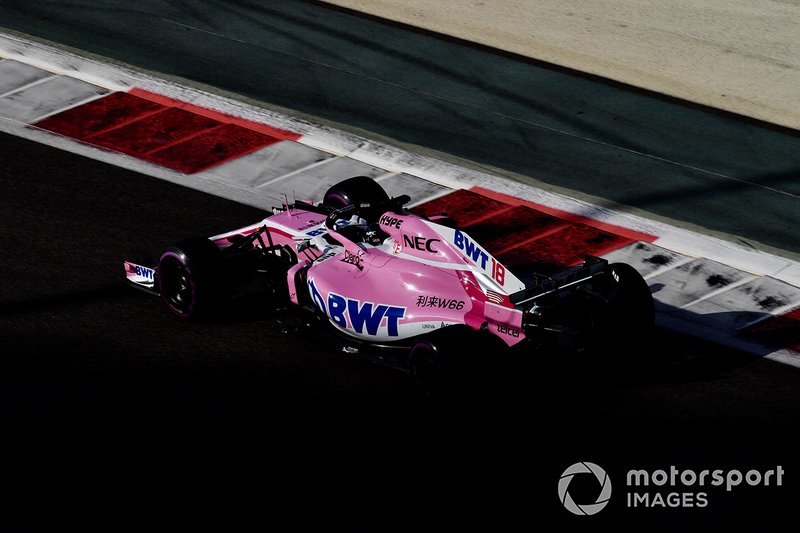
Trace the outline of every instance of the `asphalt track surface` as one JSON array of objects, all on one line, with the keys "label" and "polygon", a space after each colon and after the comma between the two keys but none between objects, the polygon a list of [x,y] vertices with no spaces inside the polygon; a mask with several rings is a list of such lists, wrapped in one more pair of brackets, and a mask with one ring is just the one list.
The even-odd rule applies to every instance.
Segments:
[{"label": "asphalt track surface", "polygon": [[0,25],[160,73],[178,77],[363,132],[472,162],[467,164],[535,184],[567,190],[601,203],[650,214],[676,223],[795,254],[800,253],[800,181],[800,135],[610,84],[514,56],[504,55],[317,4],[292,0],[270,3],[242,0],[217,2],[145,0],[132,4],[116,0],[38,1],[7,0],[0,7]]},{"label": "asphalt track surface", "polygon": [[[186,235],[208,235],[261,219],[258,210],[5,134],[0,136],[1,261],[4,281],[0,288],[0,404],[4,441],[0,529],[7,531],[78,531],[327,530],[493,531],[531,527],[630,530],[673,528],[704,530],[719,523],[763,530],[788,526],[798,490],[795,429],[800,407],[797,370],[659,330],[653,339],[635,339],[637,361],[622,367],[606,366],[617,355],[610,352],[595,362],[541,355],[474,403],[447,407],[428,404],[405,373],[348,355],[296,323],[284,323],[257,305],[208,324],[185,324],[168,316],[157,299],[123,285],[121,260],[143,251],[155,252]],[[712,494],[713,510],[629,510],[619,496],[599,515],[590,518],[570,516],[558,503],[556,483],[566,465],[587,460],[603,465],[621,489],[626,469],[668,467],[766,469],[781,463],[790,473],[782,490],[752,488]],[[577,497],[592,498],[594,486],[570,488]]]}]

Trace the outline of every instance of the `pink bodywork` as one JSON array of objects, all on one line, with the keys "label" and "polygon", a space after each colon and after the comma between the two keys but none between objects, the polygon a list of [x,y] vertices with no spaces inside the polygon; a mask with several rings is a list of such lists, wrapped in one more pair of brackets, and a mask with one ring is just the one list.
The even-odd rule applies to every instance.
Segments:
[{"label": "pink bodywork", "polygon": [[[314,246],[297,253],[299,261],[287,274],[290,299],[299,304],[298,291],[307,291],[315,306],[325,314],[333,325],[350,336],[374,342],[398,341],[456,324],[465,324],[475,329],[486,328],[510,346],[523,340],[522,314],[509,300],[509,294],[524,289],[524,284],[465,233],[410,214],[385,213],[378,224],[388,237],[378,246],[354,242],[325,226],[325,215],[294,208],[266,218],[257,224],[210,238],[220,247],[229,246],[229,237],[250,234],[266,225],[273,244],[289,246],[293,251],[309,240]],[[308,267],[306,287],[295,287],[295,271]],[[329,234],[338,242],[332,245],[321,237]],[[265,245],[270,245],[265,235]]]}]

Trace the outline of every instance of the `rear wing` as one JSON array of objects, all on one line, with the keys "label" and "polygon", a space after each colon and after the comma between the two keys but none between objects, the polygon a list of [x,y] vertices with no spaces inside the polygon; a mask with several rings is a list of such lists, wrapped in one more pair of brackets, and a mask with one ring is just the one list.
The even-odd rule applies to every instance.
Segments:
[{"label": "rear wing", "polygon": [[552,276],[538,276],[534,284],[510,295],[511,303],[520,308],[543,297],[589,280],[605,272],[608,266],[608,260],[591,256],[586,258],[582,264],[560,272]]}]

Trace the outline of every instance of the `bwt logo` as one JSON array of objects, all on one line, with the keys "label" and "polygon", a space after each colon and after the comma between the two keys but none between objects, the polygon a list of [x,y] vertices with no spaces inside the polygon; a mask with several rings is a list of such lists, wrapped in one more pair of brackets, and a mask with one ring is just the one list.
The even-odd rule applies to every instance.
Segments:
[{"label": "bwt logo", "polygon": [[[607,504],[611,496],[612,489],[610,480],[604,469],[594,463],[588,462],[581,462],[572,465],[563,472],[558,484],[558,491],[559,499],[566,509],[572,513],[578,515],[593,515],[601,511]],[[591,474],[595,476],[601,487],[600,493],[594,503],[584,504],[579,504],[574,501],[568,491],[569,486],[574,476],[580,474]]]},{"label": "bwt logo", "polygon": [[136,275],[147,278],[151,280],[154,278],[154,270],[152,269],[137,265],[131,265],[135,268],[129,269],[136,273]]},{"label": "bwt logo", "polygon": [[454,244],[461,250],[475,263],[483,269],[486,269],[489,257],[487,253],[481,249],[478,245],[469,239],[465,234],[458,230],[456,230],[454,236]]},{"label": "bwt logo", "polygon": [[332,292],[328,294],[327,300],[323,298],[312,278],[307,281],[312,299],[317,307],[337,325],[344,329],[351,329],[360,334],[365,334],[373,336],[377,335],[382,321],[386,319],[387,336],[392,337],[399,337],[398,324],[399,320],[405,316],[406,308],[381,304],[376,304],[343,297]]},{"label": "bwt logo", "polygon": [[490,273],[491,277],[503,287],[505,284],[505,267],[499,263],[493,258],[491,258],[491,265],[486,265],[491,257],[465,234],[459,230],[455,230],[453,244],[460,250],[471,260],[483,270]]}]

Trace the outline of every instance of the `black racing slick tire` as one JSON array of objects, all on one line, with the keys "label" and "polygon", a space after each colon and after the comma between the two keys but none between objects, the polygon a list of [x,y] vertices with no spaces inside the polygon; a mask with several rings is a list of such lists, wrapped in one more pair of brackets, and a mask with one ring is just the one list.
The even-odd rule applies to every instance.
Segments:
[{"label": "black racing slick tire", "polygon": [[425,337],[414,342],[409,353],[410,368],[416,384],[423,394],[433,401],[447,395],[447,390],[451,377],[449,373],[449,358],[446,353],[443,353],[440,344],[429,338]]},{"label": "black racing slick tire", "polygon": [[613,263],[607,268],[605,283],[605,288],[607,305],[601,314],[601,318],[596,325],[596,347],[607,353],[614,353],[617,359],[627,359],[641,352],[642,345],[648,341],[653,332],[655,324],[655,306],[649,286],[639,272],[630,265],[622,263]]},{"label": "black racing slick tire", "polygon": [[621,263],[614,263],[609,266],[609,274],[615,287],[612,299],[610,303],[613,315],[621,319],[627,328],[633,328],[638,331],[647,332],[654,326],[655,318],[655,310],[653,298],[648,284],[637,270],[629,264]]},{"label": "black racing slick tire", "polygon": [[196,319],[211,316],[221,303],[225,295],[223,260],[221,250],[210,240],[203,238],[194,238],[185,240],[167,248],[160,258],[156,275],[161,298],[169,312],[182,319]]},{"label": "black racing slick tire", "polygon": [[[371,178],[367,176],[357,176],[345,180],[334,185],[328,189],[323,198],[323,205],[335,208],[339,208],[352,204],[359,205],[368,204],[371,206],[385,202],[389,200],[389,196],[381,186]],[[370,218],[375,218],[380,215],[368,209],[361,211],[361,215],[370,222],[376,222],[376,220],[370,220]],[[363,215],[367,212],[367,216]]]},{"label": "black racing slick tire", "polygon": [[417,337],[412,344],[409,354],[409,362],[412,374],[418,388],[432,403],[447,404],[483,394],[488,384],[485,380],[487,368],[482,364],[487,353],[498,354],[498,344],[504,344],[488,332],[479,332],[465,325],[454,325]]}]

